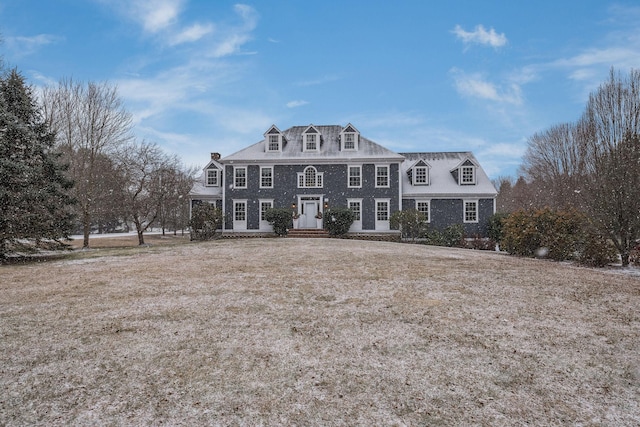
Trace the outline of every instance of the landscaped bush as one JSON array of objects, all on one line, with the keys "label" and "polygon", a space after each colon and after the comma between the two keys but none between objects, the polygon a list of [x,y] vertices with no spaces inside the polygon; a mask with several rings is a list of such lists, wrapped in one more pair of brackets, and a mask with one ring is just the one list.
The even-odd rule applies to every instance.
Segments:
[{"label": "landscaped bush", "polygon": [[265,220],[269,222],[273,227],[274,232],[279,236],[285,236],[288,234],[288,230],[293,227],[293,215],[291,209],[285,208],[274,208],[266,210],[264,216]]},{"label": "landscaped bush", "polygon": [[338,207],[336,208],[326,209],[324,217],[324,228],[328,231],[330,235],[337,236],[343,236],[348,232],[355,219],[355,215],[353,211],[347,208],[342,208]]},{"label": "landscaped bush", "polygon": [[445,228],[443,231],[435,230],[428,230],[426,234],[425,244],[438,246],[455,247],[463,247],[464,231],[462,224],[455,224]]},{"label": "landscaped bush", "polygon": [[190,221],[191,235],[191,240],[208,240],[214,237],[216,232],[221,226],[223,219],[222,210],[209,203],[197,203],[192,210],[192,216]]},{"label": "landscaped bush", "polygon": [[578,260],[581,264],[596,267],[604,267],[618,260],[618,253],[616,249],[610,241],[600,235],[593,232],[587,232],[585,240],[580,252]]},{"label": "landscaped bush", "polygon": [[495,243],[500,244],[502,240],[504,235],[503,228],[503,224],[504,220],[508,217],[508,214],[502,213],[496,213],[489,218],[488,223],[488,228],[487,233],[489,238],[493,240]]},{"label": "landscaped bush", "polygon": [[502,247],[509,253],[522,256],[544,256],[558,261],[563,260],[574,259],[580,252],[586,240],[585,230],[590,226],[586,216],[575,210],[554,210],[547,208],[534,210],[523,210],[512,213],[502,221],[503,227]]},{"label": "landscaped bush", "polygon": [[404,239],[410,239],[414,241],[417,238],[424,236],[427,230],[427,219],[425,214],[415,209],[406,209],[408,210],[397,211],[392,214],[390,218],[390,225],[392,229],[401,231],[401,237]]}]

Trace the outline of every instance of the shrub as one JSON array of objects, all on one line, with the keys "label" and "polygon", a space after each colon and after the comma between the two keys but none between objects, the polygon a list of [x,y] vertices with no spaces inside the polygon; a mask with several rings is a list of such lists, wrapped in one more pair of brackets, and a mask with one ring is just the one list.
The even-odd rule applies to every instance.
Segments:
[{"label": "shrub", "polygon": [[572,259],[578,257],[585,244],[586,238],[585,230],[589,228],[589,221],[585,215],[575,210],[555,210],[548,208],[516,211],[503,220],[503,230],[502,247],[509,253],[522,256],[544,256],[558,261]]},{"label": "shrub", "polygon": [[330,235],[337,236],[343,236],[348,232],[355,219],[355,215],[353,211],[347,208],[336,208],[326,209],[324,217],[324,228],[328,231]]},{"label": "shrub", "polygon": [[285,208],[274,208],[266,210],[264,216],[265,220],[269,222],[273,227],[274,232],[279,236],[286,236],[288,232],[289,228],[293,227],[293,215],[291,209]]},{"label": "shrub", "polygon": [[390,218],[390,225],[392,229],[399,230],[401,231],[401,237],[405,239],[410,239],[415,241],[415,239],[424,235],[427,230],[427,219],[424,213],[419,211],[416,209],[406,209],[408,210],[397,211],[392,214]]},{"label": "shrub", "polygon": [[191,229],[191,240],[208,240],[214,237],[216,232],[221,226],[223,219],[222,210],[209,203],[199,203],[193,206],[191,219],[189,224]]},{"label": "shrub", "polygon": [[604,267],[611,263],[615,262],[618,258],[618,253],[616,249],[610,241],[602,236],[593,232],[588,232],[586,235],[585,240],[580,252],[578,260],[581,264],[596,267]]},{"label": "shrub", "polygon": [[489,218],[488,223],[488,228],[487,232],[490,239],[499,244],[500,244],[502,240],[504,235],[503,228],[503,222],[508,216],[508,214],[502,213],[496,213]]},{"label": "shrub", "polygon": [[464,229],[461,224],[455,224],[447,227],[443,231],[433,230],[427,230],[425,244],[440,246],[455,247],[463,247]]}]

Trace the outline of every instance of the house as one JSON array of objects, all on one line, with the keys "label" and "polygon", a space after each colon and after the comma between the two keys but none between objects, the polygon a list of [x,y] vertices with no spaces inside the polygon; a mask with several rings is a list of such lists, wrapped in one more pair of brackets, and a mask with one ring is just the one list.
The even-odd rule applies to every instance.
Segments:
[{"label": "house", "polygon": [[272,227],[264,218],[266,209],[288,207],[297,218],[295,228],[322,228],[322,221],[317,220],[328,207],[348,207],[354,211],[356,218],[350,230],[353,234],[380,234],[397,233],[390,229],[389,218],[397,210],[415,208],[425,213],[432,228],[442,229],[453,224],[462,224],[467,235],[486,235],[487,221],[495,212],[496,190],[472,152],[444,152],[396,153],[364,137],[353,125],[311,126],[295,126],[282,131],[273,125],[264,134],[262,140],[226,157],[213,153],[200,178],[190,193],[191,203],[212,203],[223,209],[225,220],[223,226],[223,233],[271,233]]}]

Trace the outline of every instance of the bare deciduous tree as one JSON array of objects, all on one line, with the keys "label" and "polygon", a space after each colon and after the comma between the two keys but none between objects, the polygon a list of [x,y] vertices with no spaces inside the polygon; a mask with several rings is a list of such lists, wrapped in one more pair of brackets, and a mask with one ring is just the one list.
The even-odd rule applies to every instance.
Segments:
[{"label": "bare deciduous tree", "polygon": [[144,234],[160,216],[166,196],[166,192],[171,185],[165,185],[163,179],[173,180],[172,176],[177,175],[176,171],[181,168],[177,157],[165,154],[157,144],[144,141],[140,143],[128,144],[118,155],[118,161],[120,172],[124,178],[125,208],[127,215],[133,222],[137,230],[139,244],[144,245]]},{"label": "bare deciduous tree", "polygon": [[640,70],[632,70],[628,76],[617,75],[612,68],[608,81],[600,86],[598,90],[590,96],[584,117],[590,131],[586,136],[586,166],[589,173],[585,195],[589,213],[601,230],[611,238],[621,255],[623,267],[628,265],[630,252],[640,235]]},{"label": "bare deciduous tree", "polygon": [[69,164],[69,174],[76,184],[74,188],[74,196],[78,202],[79,215],[82,225],[84,238],[83,246],[88,248],[92,219],[98,209],[100,181],[112,179],[112,177],[103,175],[98,165],[101,155],[111,155],[121,146],[131,140],[131,131],[132,123],[131,116],[125,109],[115,86],[108,83],[84,83],[76,82],[71,79],[63,79],[57,86],[45,88],[42,95],[42,101],[45,118],[56,134],[58,147],[65,155],[65,159]]}]

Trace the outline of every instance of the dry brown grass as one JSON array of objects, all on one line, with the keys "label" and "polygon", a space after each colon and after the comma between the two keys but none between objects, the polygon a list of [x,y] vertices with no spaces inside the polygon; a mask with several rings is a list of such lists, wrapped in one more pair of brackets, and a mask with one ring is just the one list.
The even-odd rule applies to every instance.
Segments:
[{"label": "dry brown grass", "polygon": [[579,425],[636,426],[640,424],[640,276],[474,251],[401,244],[330,239],[255,239],[84,252],[59,261],[0,267],[0,425],[444,425]]}]

